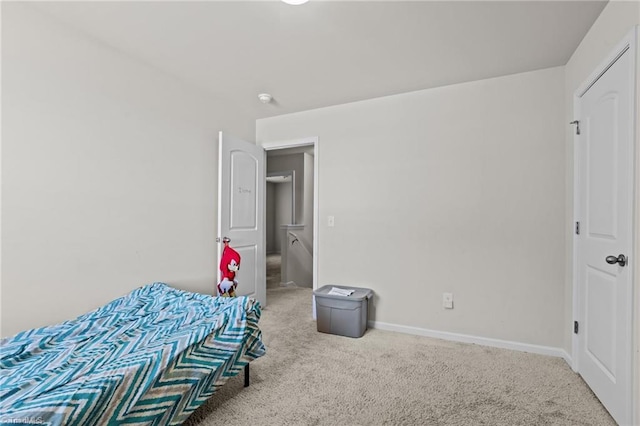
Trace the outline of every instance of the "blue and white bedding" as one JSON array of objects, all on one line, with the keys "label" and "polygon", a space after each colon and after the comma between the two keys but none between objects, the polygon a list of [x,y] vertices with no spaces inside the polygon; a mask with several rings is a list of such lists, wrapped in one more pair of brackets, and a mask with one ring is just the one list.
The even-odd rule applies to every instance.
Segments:
[{"label": "blue and white bedding", "polygon": [[89,313],[57,325],[26,331],[0,341],[2,348],[0,363],[0,424],[24,423],[62,425],[125,424],[148,425],[180,424],[229,378],[236,375],[252,360],[264,355],[265,350],[257,323],[261,314],[259,302],[246,297],[220,298],[177,290],[161,283],[155,283],[140,288]]}]

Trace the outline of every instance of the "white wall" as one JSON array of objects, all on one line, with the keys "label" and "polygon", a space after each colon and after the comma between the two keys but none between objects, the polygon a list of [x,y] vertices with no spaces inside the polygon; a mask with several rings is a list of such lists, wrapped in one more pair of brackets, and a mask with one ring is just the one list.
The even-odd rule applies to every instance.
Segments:
[{"label": "white wall", "polygon": [[314,191],[314,156],[308,153],[304,153],[304,174],[303,207],[303,217],[302,221],[305,226],[300,238],[304,240],[304,245],[313,256],[313,235]]},{"label": "white wall", "polygon": [[266,254],[277,253],[280,251],[275,249],[278,239],[278,231],[275,223],[276,221],[275,217],[276,211],[276,201],[275,197],[277,184],[269,182],[266,183],[266,195],[265,199],[266,207],[265,213],[266,221]]},{"label": "white wall", "polygon": [[[573,109],[574,93],[631,30],[635,26],[640,24],[640,2],[611,0],[606,6],[566,65],[565,70],[565,119],[567,123],[575,119]],[[573,207],[573,179],[574,169],[573,134],[571,126],[566,126],[565,131],[567,204],[565,221],[566,225],[566,267],[565,290],[565,315],[564,324],[569,325],[565,327],[564,346],[567,353],[571,353],[572,334],[570,325],[573,321],[573,307],[572,303],[573,285],[572,251]],[[640,299],[640,275],[636,271],[634,285],[635,304],[634,345],[634,395],[640,395]],[[640,264],[640,245],[638,232],[636,229],[636,264]],[[640,424],[640,404],[635,403],[635,423]],[[637,203],[636,207],[640,212],[640,185],[636,190]],[[636,173],[640,172],[640,157],[636,159]],[[637,154],[640,154],[640,139],[636,143]],[[640,92],[636,105],[640,105]],[[640,76],[636,85],[640,88]]]},{"label": "white wall", "polygon": [[217,130],[229,130],[237,135],[252,139],[245,130],[252,128],[239,111],[230,111],[211,97],[56,22],[26,4],[2,2],[2,336],[21,330],[58,322],[94,308],[141,285],[160,280],[180,288],[211,293],[215,284],[218,259],[215,241],[217,174]]},{"label": "white wall", "polygon": [[[369,287],[376,292],[375,320],[386,323],[557,347],[563,346],[565,229],[564,71],[562,67],[392,96],[260,120],[257,124],[257,143],[318,136],[322,154],[319,163],[319,285],[340,284]],[[442,292],[454,292],[455,310],[442,309]],[[326,216],[335,215],[335,228],[326,227]]]},{"label": "white wall", "polygon": [[302,241],[303,229],[297,229],[297,227],[287,227],[287,247],[282,249],[283,258],[286,252],[286,264],[282,261],[286,271],[283,277],[282,281],[287,284],[292,282],[298,287],[302,287],[313,288],[313,256]]},{"label": "white wall", "polygon": [[292,182],[276,183],[275,200],[275,222],[274,227],[275,231],[274,235],[275,243],[275,253],[282,253],[282,225],[291,224],[292,212]]},{"label": "white wall", "polygon": [[[279,155],[268,152],[266,165],[267,173],[281,172],[293,170],[295,175],[295,223],[298,224],[302,223],[303,217],[304,169],[303,153]],[[287,222],[282,224],[292,224],[289,218]]]}]

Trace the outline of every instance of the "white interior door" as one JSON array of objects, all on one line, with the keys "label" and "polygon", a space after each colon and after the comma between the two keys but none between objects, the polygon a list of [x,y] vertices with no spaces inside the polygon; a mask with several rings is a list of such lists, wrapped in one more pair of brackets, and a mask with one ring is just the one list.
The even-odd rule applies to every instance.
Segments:
[{"label": "white interior door", "polygon": [[627,49],[576,102],[580,134],[577,139],[577,209],[580,232],[576,236],[578,309],[577,360],[578,371],[616,421],[622,425],[632,424],[632,267],[628,261],[633,258],[632,250],[633,222],[633,110],[634,68],[632,51]]},{"label": "white interior door", "polygon": [[266,284],[264,223],[264,200],[266,176],[265,171],[265,152],[263,148],[251,143],[219,133],[218,223],[219,255],[223,251],[222,238],[227,237],[231,240],[230,244],[241,256],[240,268],[236,276],[238,283],[236,291],[237,296],[248,295],[256,298],[262,305],[266,307]]}]

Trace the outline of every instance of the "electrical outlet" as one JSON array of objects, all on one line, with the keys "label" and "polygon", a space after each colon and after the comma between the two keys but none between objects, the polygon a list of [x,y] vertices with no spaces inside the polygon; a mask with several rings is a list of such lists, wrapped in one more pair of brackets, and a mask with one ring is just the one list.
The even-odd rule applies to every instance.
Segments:
[{"label": "electrical outlet", "polygon": [[446,309],[453,309],[453,294],[451,293],[443,293],[443,307]]},{"label": "electrical outlet", "polygon": [[335,223],[335,220],[334,216],[328,216],[328,225],[329,227],[333,227]]}]

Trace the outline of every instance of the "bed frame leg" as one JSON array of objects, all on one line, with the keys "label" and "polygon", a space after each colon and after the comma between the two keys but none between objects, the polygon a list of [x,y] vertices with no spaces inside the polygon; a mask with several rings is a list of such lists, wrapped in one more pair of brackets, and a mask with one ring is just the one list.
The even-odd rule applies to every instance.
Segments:
[{"label": "bed frame leg", "polygon": [[244,369],[244,387],[248,387],[250,384],[250,373],[249,364],[247,364]]}]

